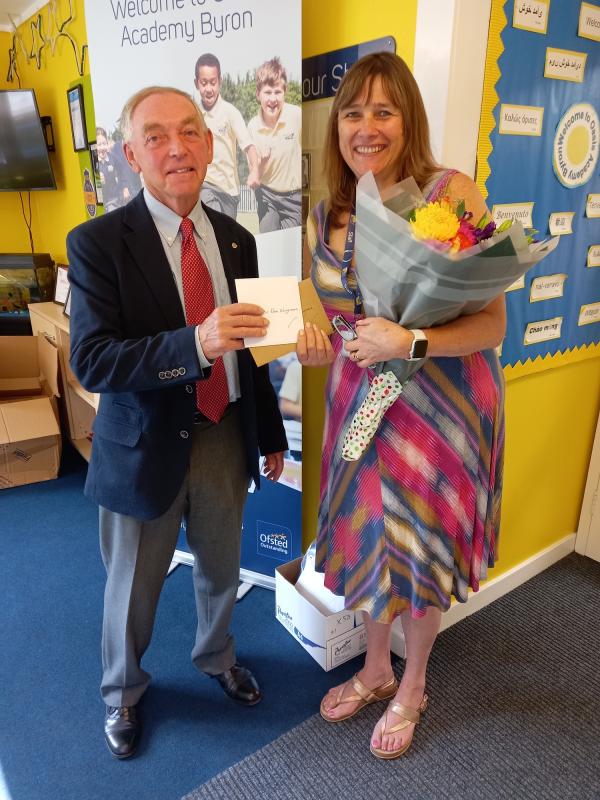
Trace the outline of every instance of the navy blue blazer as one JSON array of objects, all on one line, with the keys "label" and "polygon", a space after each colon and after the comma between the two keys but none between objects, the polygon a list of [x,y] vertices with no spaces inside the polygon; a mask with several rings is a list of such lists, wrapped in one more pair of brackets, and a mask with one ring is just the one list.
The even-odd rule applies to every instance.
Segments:
[{"label": "navy blue blazer", "polygon": [[[210,375],[210,369],[202,371],[196,351],[194,326],[187,326],[179,294],[157,230],[140,192],[129,204],[79,226],[69,233],[67,241],[71,295],[71,368],[85,389],[102,394],[93,427],[94,437],[85,490],[86,495],[108,509],[142,519],[155,519],[169,508],[183,482],[190,454],[195,406],[194,382]],[[249,477],[259,484],[258,455],[286,450],[287,444],[277,398],[269,379],[268,366],[257,368],[248,350],[237,351],[240,382],[244,443]],[[218,243],[233,303],[237,300],[234,279],[258,276],[255,240],[250,233],[228,217],[205,207]]]}]

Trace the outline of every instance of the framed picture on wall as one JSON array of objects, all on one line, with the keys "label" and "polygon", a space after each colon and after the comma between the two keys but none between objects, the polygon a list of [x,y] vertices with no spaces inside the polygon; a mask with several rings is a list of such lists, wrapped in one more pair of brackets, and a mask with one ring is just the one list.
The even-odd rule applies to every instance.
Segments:
[{"label": "framed picture on wall", "polygon": [[63,307],[63,313],[68,317],[70,317],[71,295],[70,287]]},{"label": "framed picture on wall", "polygon": [[96,199],[97,205],[103,205],[102,178],[99,167],[99,160],[96,142],[89,142],[89,148],[92,170],[92,174],[97,200]]},{"label": "framed picture on wall", "polygon": [[302,187],[301,187],[303,191],[308,191],[310,187],[310,153],[302,153]]},{"label": "framed picture on wall", "polygon": [[83,89],[81,83],[67,90],[67,99],[68,99],[73,145],[75,151],[82,151],[88,149],[88,144],[85,120],[83,96]]},{"label": "framed picture on wall", "polygon": [[60,304],[64,305],[67,299],[69,288],[68,269],[67,265],[57,264],[54,297],[54,302]]},{"label": "framed picture on wall", "polygon": [[307,217],[309,212],[310,206],[310,198],[309,194],[303,193],[301,200],[302,204],[301,208],[302,218],[302,231],[304,235],[306,233],[306,229]]}]

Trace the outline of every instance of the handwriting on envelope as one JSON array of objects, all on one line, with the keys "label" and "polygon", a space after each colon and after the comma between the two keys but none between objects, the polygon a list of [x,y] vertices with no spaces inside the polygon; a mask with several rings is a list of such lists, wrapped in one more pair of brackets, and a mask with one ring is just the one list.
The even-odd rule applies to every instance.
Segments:
[{"label": "handwriting on envelope", "polygon": [[239,302],[255,303],[264,309],[264,314],[270,322],[265,337],[245,338],[244,343],[248,347],[289,344],[296,342],[298,333],[303,326],[303,318],[297,278],[293,276],[242,279],[236,279],[235,283]]}]

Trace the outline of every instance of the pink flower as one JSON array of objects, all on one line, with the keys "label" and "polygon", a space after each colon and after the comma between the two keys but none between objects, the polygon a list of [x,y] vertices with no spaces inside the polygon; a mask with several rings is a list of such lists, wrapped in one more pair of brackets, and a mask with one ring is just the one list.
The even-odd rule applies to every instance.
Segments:
[{"label": "pink flower", "polygon": [[474,226],[464,218],[461,218],[457,235],[453,238],[451,251],[454,252],[465,249],[477,244],[478,240],[476,230]]}]

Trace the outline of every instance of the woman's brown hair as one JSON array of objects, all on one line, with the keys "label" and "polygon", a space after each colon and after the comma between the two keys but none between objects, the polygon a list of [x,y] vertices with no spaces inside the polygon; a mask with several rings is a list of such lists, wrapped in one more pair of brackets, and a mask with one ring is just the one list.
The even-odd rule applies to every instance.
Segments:
[{"label": "woman's brown hair", "polygon": [[339,227],[341,218],[355,203],[356,177],[342,158],[339,146],[338,123],[340,111],[353,103],[367,89],[367,103],[371,97],[375,78],[380,77],[383,90],[391,103],[401,111],[403,121],[404,145],[397,166],[397,181],[412,176],[420,187],[424,186],[435,172],[440,169],[431,152],[429,126],[423,101],[417,84],[409,68],[399,56],[389,53],[374,53],[361,58],[346,73],[337,91],[329,120],[324,151],[325,173],[329,191],[331,224]]}]

